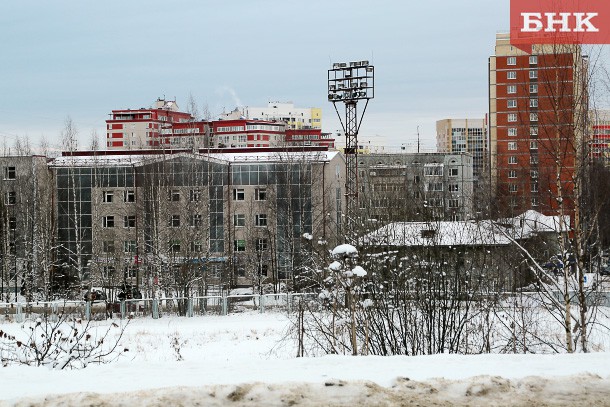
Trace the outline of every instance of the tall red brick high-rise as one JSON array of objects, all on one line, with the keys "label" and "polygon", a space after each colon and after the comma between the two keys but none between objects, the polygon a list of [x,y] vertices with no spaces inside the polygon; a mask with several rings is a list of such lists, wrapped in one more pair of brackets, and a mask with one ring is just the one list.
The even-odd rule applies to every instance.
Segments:
[{"label": "tall red brick high-rise", "polygon": [[574,182],[578,173],[579,161],[586,126],[587,94],[586,82],[587,58],[582,55],[580,45],[534,45],[531,55],[509,44],[509,34],[498,34],[496,38],[495,54],[489,58],[489,98],[491,178],[491,187],[500,214],[507,215],[519,213],[529,209],[534,209],[546,215],[574,215]]}]

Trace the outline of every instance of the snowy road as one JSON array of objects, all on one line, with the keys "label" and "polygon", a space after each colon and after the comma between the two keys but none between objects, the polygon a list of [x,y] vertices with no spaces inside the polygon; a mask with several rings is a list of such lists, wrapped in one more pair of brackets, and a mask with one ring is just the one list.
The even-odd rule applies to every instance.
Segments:
[{"label": "snowy road", "polygon": [[509,380],[500,377],[482,376],[460,380],[437,379],[424,381],[415,381],[404,378],[398,380],[389,388],[370,381],[360,381],[346,382],[338,380],[329,380],[323,383],[255,383],[235,385],[222,385],[198,387],[176,387],[108,394],[92,393],[80,393],[14,400],[0,405],[55,407],[64,406],[226,406],[402,406],[409,405],[432,406],[608,406],[610,402],[610,380],[591,375],[580,375],[552,379],[536,377]]}]

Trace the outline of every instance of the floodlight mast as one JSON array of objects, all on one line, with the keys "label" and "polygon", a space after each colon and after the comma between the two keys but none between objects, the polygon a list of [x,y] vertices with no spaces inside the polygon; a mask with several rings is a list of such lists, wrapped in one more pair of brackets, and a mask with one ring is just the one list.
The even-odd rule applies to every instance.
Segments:
[{"label": "floodlight mast", "polygon": [[[332,69],[328,69],[328,100],[333,103],[346,138],[346,144],[344,152],[346,161],[346,183],[345,188],[346,206],[347,240],[351,243],[355,243],[357,230],[356,226],[358,215],[358,194],[359,190],[358,181],[358,141],[357,137],[362,120],[370,99],[374,98],[374,66],[369,65],[369,60],[345,63],[332,63]],[[360,119],[357,114],[357,104],[361,99],[366,101]],[[345,121],[337,108],[337,102],[343,102],[345,106]]]}]

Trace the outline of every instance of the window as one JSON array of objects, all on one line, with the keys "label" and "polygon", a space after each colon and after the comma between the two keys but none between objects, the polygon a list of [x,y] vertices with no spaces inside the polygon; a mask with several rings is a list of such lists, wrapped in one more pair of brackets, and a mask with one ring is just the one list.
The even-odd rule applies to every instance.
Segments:
[{"label": "window", "polygon": [[16,192],[14,191],[7,191],[5,195],[5,203],[8,205],[15,205],[17,200],[16,199]]},{"label": "window", "polygon": [[508,164],[517,164],[517,157],[515,156],[509,156],[508,160]]},{"label": "window", "polygon": [[169,192],[169,200],[173,202],[177,202],[180,201],[180,191],[178,190],[173,190]]},{"label": "window", "polygon": [[442,192],[443,190],[443,183],[439,183],[441,182],[437,183],[428,183],[427,186],[427,191],[432,192]]},{"label": "window", "polygon": [[245,214],[234,214],[233,218],[233,222],[235,227],[241,227],[245,226]]},{"label": "window", "polygon": [[459,200],[457,199],[449,199],[448,202],[448,207],[451,208],[458,208],[459,206]]},{"label": "window", "polygon": [[508,131],[508,136],[515,137],[513,136],[517,136],[517,128],[509,128]]},{"label": "window", "polygon": [[530,164],[538,164],[538,155],[531,155],[530,158]]},{"label": "window", "polygon": [[511,57],[507,57],[507,65],[516,65],[516,57],[512,56]]},{"label": "window", "polygon": [[137,274],[137,268],[134,266],[126,266],[123,268],[123,272],[124,278],[136,278]]},{"label": "window", "polygon": [[533,207],[537,207],[538,205],[538,198],[536,197],[532,197],[531,200],[531,206]]},{"label": "window", "polygon": [[136,241],[134,240],[128,240],[124,241],[124,252],[127,253],[135,253],[136,251]]},{"label": "window", "polygon": [[515,170],[509,170],[508,173],[508,178],[517,178],[517,171]]},{"label": "window", "polygon": [[507,93],[509,94],[513,94],[517,93],[517,86],[515,85],[508,85],[507,88]]},{"label": "window", "polygon": [[189,196],[190,198],[190,202],[199,202],[201,198],[201,190],[197,189],[193,190],[190,190]]},{"label": "window", "polygon": [[259,214],[255,215],[255,225],[258,226],[263,226],[261,227],[267,226],[267,214]]},{"label": "window", "polygon": [[190,222],[190,226],[195,227],[201,227],[203,224],[203,218],[201,214],[192,214],[191,217]]},{"label": "window", "polygon": [[103,270],[103,274],[104,278],[109,278],[115,274],[116,270],[114,266],[104,266],[102,270]]},{"label": "window", "polygon": [[191,248],[191,252],[202,252],[203,250],[203,245],[201,241],[194,241],[190,243]]},{"label": "window", "polygon": [[518,185],[513,183],[509,184],[509,192],[512,193],[516,193],[518,190]]},{"label": "window", "polygon": [[266,188],[257,188],[255,191],[255,200],[260,201],[265,201],[267,198],[267,193]]},{"label": "window", "polygon": [[537,179],[538,177],[538,170],[531,170],[530,173],[530,177],[533,179]]},{"label": "window", "polygon": [[457,184],[449,184],[449,192],[459,192],[459,185]]},{"label": "window", "polygon": [[268,240],[265,238],[259,238],[258,240],[257,238],[257,243],[256,250],[259,252],[266,251],[268,248]]},{"label": "window", "polygon": [[529,78],[532,79],[537,79],[538,77],[538,71],[536,70],[530,70],[529,73]]},{"label": "window", "polygon": [[136,201],[135,192],[134,190],[126,190],[124,193],[124,202],[129,203],[133,203]]},{"label": "window", "polygon": [[508,71],[507,74],[507,79],[512,80],[516,79],[517,76],[516,71]]},{"label": "window", "polygon": [[443,174],[443,164],[425,164],[424,169],[424,175],[429,176],[442,176]]},{"label": "window", "polygon": [[258,272],[259,276],[262,276],[267,277],[268,275],[268,266],[267,264],[263,264],[258,266]]},{"label": "window", "polygon": [[420,231],[421,237],[427,239],[434,238],[436,231],[434,230],[427,230],[425,229]]},{"label": "window", "polygon": [[513,150],[517,150],[517,142],[508,142],[508,150],[515,151]]},{"label": "window", "polygon": [[108,215],[110,216],[106,216],[102,217],[102,226],[105,228],[113,228],[114,226],[114,216],[112,215]]},{"label": "window", "polygon": [[104,191],[103,194],[103,202],[106,203],[112,203],[113,201],[113,191]]},{"label": "window", "polygon": [[103,245],[102,249],[104,253],[114,253],[115,251],[115,242],[113,241],[103,241]]},{"label": "window", "polygon": [[181,250],[181,243],[179,240],[169,241],[169,249],[171,253],[179,253]]},{"label": "window", "polygon": [[538,93],[538,85],[536,84],[531,84],[530,83],[529,88],[530,93]]},{"label": "window", "polygon": [[538,121],[538,113],[530,113],[530,121],[534,122]]},{"label": "window", "polygon": [[124,227],[127,228],[132,228],[136,227],[136,217],[135,215],[132,215],[128,216],[124,216]]},{"label": "window", "polygon": [[233,189],[233,200],[240,201],[246,200],[245,199],[245,190],[240,188],[237,188]]},{"label": "window", "polygon": [[531,127],[530,128],[530,136],[537,136],[538,134],[538,127],[534,126],[533,126]]},{"label": "window", "polygon": [[537,65],[538,63],[538,57],[535,55],[533,55],[529,57],[529,64],[532,65]]},{"label": "window", "polygon": [[531,192],[535,192],[534,193],[538,192],[538,184],[536,183],[532,183],[531,186]]},{"label": "window", "polygon": [[508,116],[508,122],[516,122],[517,120],[517,114],[515,113],[509,113]]},{"label": "window", "polygon": [[7,180],[12,180],[16,179],[16,167],[12,166],[9,166],[4,168],[4,179]]},{"label": "window", "polygon": [[170,220],[170,227],[180,227],[180,215],[178,215],[174,214],[176,215],[171,215]]},{"label": "window", "polygon": [[246,249],[246,241],[242,239],[238,239],[234,240],[234,251],[237,252],[244,252]]},{"label": "window", "polygon": [[537,108],[538,106],[538,99],[530,99],[529,104],[529,106],[533,108]]},{"label": "window", "polygon": [[530,149],[534,150],[538,149],[538,142],[536,141],[530,141]]},{"label": "window", "polygon": [[517,106],[517,101],[514,99],[511,99],[507,100],[507,107],[510,108],[516,108]]},{"label": "window", "polygon": [[10,230],[16,230],[17,228],[17,221],[16,217],[12,216],[8,218],[8,225]]},{"label": "window", "polygon": [[443,200],[440,198],[431,198],[429,199],[428,199],[427,203],[429,207],[443,207]]},{"label": "window", "polygon": [[449,176],[452,177],[457,177],[459,174],[459,169],[457,168],[450,168],[449,171]]}]

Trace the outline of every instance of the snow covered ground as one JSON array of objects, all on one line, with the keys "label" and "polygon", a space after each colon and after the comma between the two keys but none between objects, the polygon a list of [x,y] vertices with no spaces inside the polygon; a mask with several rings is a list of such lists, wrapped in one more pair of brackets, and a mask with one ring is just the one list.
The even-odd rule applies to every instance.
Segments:
[{"label": "snow covered ground", "polygon": [[[104,365],[93,365],[81,370],[62,371],[22,366],[0,367],[0,406],[80,406],[85,405],[150,406],[215,405],[263,406],[417,405],[610,405],[610,353],[563,355],[441,355],[410,357],[374,357],[330,356],[315,358],[297,358],[294,343],[284,340],[289,321],[285,314],[247,312],[239,314],[185,318],[138,319],[130,321],[121,344],[130,350],[119,361]],[[20,330],[20,324],[6,323],[0,329],[15,333]],[[101,327],[111,322],[102,321]]]}]

